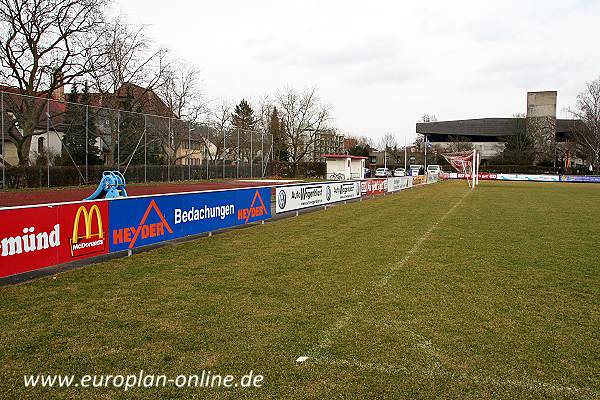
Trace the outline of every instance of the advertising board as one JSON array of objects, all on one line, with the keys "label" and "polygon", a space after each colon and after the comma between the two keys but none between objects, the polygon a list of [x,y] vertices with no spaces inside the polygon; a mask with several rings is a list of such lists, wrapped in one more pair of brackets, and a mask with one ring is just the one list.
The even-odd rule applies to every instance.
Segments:
[{"label": "advertising board", "polygon": [[379,194],[383,194],[387,191],[387,187],[388,179],[367,179],[361,181],[361,195],[366,196]]},{"label": "advertising board", "polygon": [[360,181],[344,181],[340,182],[315,183],[298,185],[282,186],[276,187],[276,213],[280,213],[342,201],[360,197]]},{"label": "advertising board", "polygon": [[600,183],[600,176],[590,176],[570,175],[560,175],[560,180],[564,182],[569,182],[590,183]]},{"label": "advertising board", "polygon": [[388,178],[387,187],[387,191],[391,193],[394,192],[411,187],[412,185],[412,177],[390,177],[392,178]]},{"label": "advertising board", "polygon": [[438,174],[427,174],[427,183],[430,184],[438,182],[439,178]]},{"label": "advertising board", "polygon": [[516,181],[529,181],[550,182],[559,182],[559,175],[527,174],[497,174],[496,177],[497,180]]},{"label": "advertising board", "polygon": [[117,199],[110,202],[110,252],[125,250],[173,239],[262,220],[270,218],[271,213],[270,200],[271,188],[244,189],[176,194]]},{"label": "advertising board", "polygon": [[0,277],[4,277],[50,266],[108,253],[108,227],[109,221],[107,201],[97,202],[82,202],[30,207],[22,207],[0,210],[0,218],[3,222],[0,226]]},{"label": "advertising board", "polygon": [[418,176],[414,176],[412,177],[413,181],[413,185],[423,184],[426,183],[426,178],[424,175],[420,175]]}]

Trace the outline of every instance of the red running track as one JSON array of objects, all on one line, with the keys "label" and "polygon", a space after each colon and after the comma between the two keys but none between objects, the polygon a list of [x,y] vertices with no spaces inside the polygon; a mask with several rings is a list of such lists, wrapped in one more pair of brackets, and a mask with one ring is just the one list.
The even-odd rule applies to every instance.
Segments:
[{"label": "red running track", "polygon": [[[84,188],[56,188],[31,190],[0,192],[0,207],[53,203],[71,201],[79,201],[92,194],[95,188],[89,187]],[[133,196],[209,190],[249,187],[264,186],[274,185],[274,181],[268,182],[253,182],[232,180],[234,181],[208,182],[198,182],[190,183],[186,182],[172,183],[136,184],[128,184],[126,188],[129,196]]]}]

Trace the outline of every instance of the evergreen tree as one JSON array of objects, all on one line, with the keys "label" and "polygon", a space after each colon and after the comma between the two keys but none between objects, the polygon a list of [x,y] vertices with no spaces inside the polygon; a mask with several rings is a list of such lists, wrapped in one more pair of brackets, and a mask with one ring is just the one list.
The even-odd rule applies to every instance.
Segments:
[{"label": "evergreen tree", "polygon": [[[74,162],[78,165],[85,165],[86,161],[86,146],[87,148],[87,161],[88,165],[97,165],[101,163],[99,155],[99,150],[96,144],[96,127],[95,109],[88,107],[86,112],[86,107],[91,103],[91,96],[89,92],[89,87],[86,81],[81,95],[78,93],[76,85],[72,86],[65,109],[64,120],[64,134],[62,140],[63,147],[62,151],[61,160],[61,165],[70,165]],[[86,144],[86,130],[87,132],[87,147]]]},{"label": "evergreen tree", "polygon": [[249,130],[254,130],[257,120],[254,115],[254,111],[246,100],[242,99],[240,103],[235,107],[235,111],[232,115],[232,122],[233,126],[240,129]]}]

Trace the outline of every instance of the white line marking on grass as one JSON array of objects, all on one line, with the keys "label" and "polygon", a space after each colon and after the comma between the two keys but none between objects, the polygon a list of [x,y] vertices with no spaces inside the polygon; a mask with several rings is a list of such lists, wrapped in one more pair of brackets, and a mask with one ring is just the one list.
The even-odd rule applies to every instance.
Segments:
[{"label": "white line marking on grass", "polygon": [[456,373],[446,369],[440,369],[420,368],[413,366],[409,368],[395,365],[378,363],[367,363],[356,360],[336,359],[325,356],[320,356],[310,360],[316,364],[327,365],[342,367],[355,368],[364,371],[370,371],[395,375],[416,375],[425,376],[430,378],[441,377],[446,377],[464,381],[470,381],[478,384],[489,385],[497,387],[507,387],[523,389],[532,392],[539,392],[552,395],[568,393],[574,395],[597,398],[599,393],[589,388],[584,387],[564,386],[556,384],[534,380],[526,380],[500,379],[487,376],[470,375],[465,373]]},{"label": "white line marking on grass", "polygon": [[[458,208],[464,199],[471,191],[467,191],[455,204],[418,239],[404,257],[399,262],[392,265],[382,279],[375,284],[375,288],[380,288],[387,285],[389,280],[395,272],[404,267],[408,260],[418,251],[421,246],[441,223],[446,220],[451,213]],[[320,342],[314,347],[309,350],[308,355],[314,357],[318,356],[322,350],[328,348],[332,345],[335,335],[349,324],[353,317],[361,311],[364,303],[360,303],[352,309],[348,310],[332,327],[328,329],[322,334]]]},{"label": "white line marking on grass", "polygon": [[[324,331],[318,344],[309,350],[306,356],[299,356],[296,361],[298,364],[310,361],[319,364],[356,368],[367,371],[373,371],[390,374],[416,374],[429,377],[448,377],[460,380],[499,387],[508,387],[524,389],[533,392],[540,392],[552,395],[568,393],[573,395],[598,397],[599,393],[589,388],[565,386],[533,380],[525,380],[503,379],[488,376],[470,375],[465,373],[453,372],[444,362],[441,355],[435,349],[432,342],[424,337],[411,331],[415,344],[430,360],[430,366],[425,368],[413,366],[407,367],[388,364],[363,362],[358,360],[352,360],[332,358],[322,354],[323,350],[331,347],[337,334],[348,325],[353,318],[364,309],[364,305],[361,301],[354,307],[348,310],[337,320],[333,326]],[[449,217],[451,213],[459,207],[463,201],[471,191],[467,191],[451,208],[418,239],[400,262],[393,264],[381,280],[375,283],[375,288],[380,288],[387,285],[394,273],[405,266],[407,262],[419,249],[439,225]]]}]

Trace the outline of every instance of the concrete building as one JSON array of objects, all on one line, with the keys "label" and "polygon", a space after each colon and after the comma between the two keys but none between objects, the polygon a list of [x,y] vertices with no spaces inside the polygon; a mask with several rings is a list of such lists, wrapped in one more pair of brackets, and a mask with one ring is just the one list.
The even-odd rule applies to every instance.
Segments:
[{"label": "concrete building", "polygon": [[[470,146],[481,153],[482,160],[489,161],[501,153],[505,147],[505,142],[509,136],[516,135],[523,124],[523,118],[511,118],[487,118],[416,123],[416,132],[425,136],[430,144],[444,151],[453,151],[453,147]],[[553,91],[527,92],[527,113],[525,117],[525,123],[528,130],[535,131],[536,147],[542,148],[547,147],[549,152],[555,152],[560,143],[565,143],[573,137],[572,133],[576,125],[581,122],[577,120],[556,118],[557,91]]]}]

